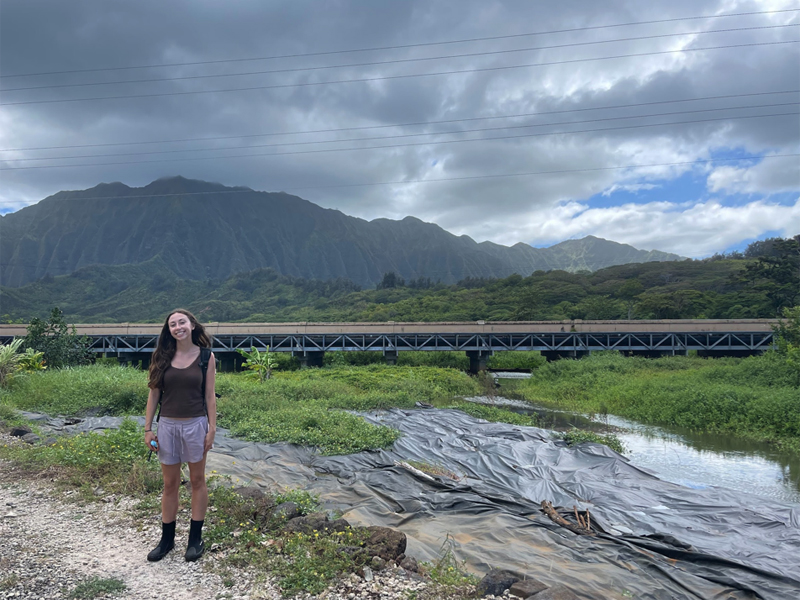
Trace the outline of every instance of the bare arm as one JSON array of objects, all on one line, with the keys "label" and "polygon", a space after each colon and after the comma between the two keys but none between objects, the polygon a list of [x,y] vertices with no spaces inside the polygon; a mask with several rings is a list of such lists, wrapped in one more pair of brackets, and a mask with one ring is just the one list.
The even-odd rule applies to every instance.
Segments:
[{"label": "bare arm", "polygon": [[145,442],[149,450],[152,450],[150,442],[157,439],[156,435],[152,432],[152,426],[161,392],[160,390],[150,388],[146,407],[145,422]]},{"label": "bare arm", "polygon": [[208,432],[206,436],[204,449],[206,452],[212,448],[216,431],[216,403],[215,388],[216,364],[214,354],[211,353],[206,375],[206,383],[205,396],[208,418]]}]

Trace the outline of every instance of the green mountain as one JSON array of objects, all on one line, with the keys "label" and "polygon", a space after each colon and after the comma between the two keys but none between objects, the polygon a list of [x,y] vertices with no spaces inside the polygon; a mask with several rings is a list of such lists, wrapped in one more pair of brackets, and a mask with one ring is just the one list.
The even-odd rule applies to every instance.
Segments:
[{"label": "green mountain", "polygon": [[295,196],[174,177],[157,180],[142,188],[131,188],[121,183],[101,184],[89,190],[60,192],[20,211],[0,216],[0,283],[14,288],[47,276],[65,275],[88,265],[133,265],[159,258],[172,273],[184,280],[222,280],[234,274],[268,267],[283,275],[318,280],[346,278],[362,286],[374,286],[386,272],[395,272],[407,280],[427,278],[449,284],[467,278],[498,278],[517,273],[525,276],[538,270],[592,270],[616,264],[681,259],[677,255],[645,251],[593,237],[564,242],[551,248],[537,249],[523,243],[508,247],[488,242],[478,243],[466,236],[456,236],[433,224],[409,216],[400,221],[377,219],[370,222],[321,207]]},{"label": "green mountain", "polygon": [[177,306],[188,308],[205,322],[220,321],[286,322],[295,321],[488,321],[562,319],[675,318],[745,318],[774,316],[775,312],[766,294],[741,278],[751,260],[717,260],[639,263],[611,267],[593,272],[538,271],[525,278],[518,275],[488,280],[467,279],[455,285],[435,284],[359,290],[350,280],[310,280],[281,275],[270,268],[236,274],[223,281],[178,279],[160,257],[135,265],[96,265],[80,269],[72,274],[45,278],[18,288],[0,287],[2,319],[29,321],[32,316],[46,317],[55,305],[62,309],[70,322],[158,322]]}]

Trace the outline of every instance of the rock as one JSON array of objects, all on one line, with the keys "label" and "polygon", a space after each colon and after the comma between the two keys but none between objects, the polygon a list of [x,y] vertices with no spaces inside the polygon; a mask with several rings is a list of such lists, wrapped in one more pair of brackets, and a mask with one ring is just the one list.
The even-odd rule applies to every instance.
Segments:
[{"label": "rock", "polygon": [[46,446],[51,446],[55,445],[58,441],[59,440],[55,437],[48,437],[41,443]]},{"label": "rock", "polygon": [[386,564],[385,560],[378,556],[373,556],[371,560],[371,567],[375,572],[383,570]]},{"label": "rock", "polygon": [[284,502],[271,509],[270,513],[270,517],[286,521],[302,516],[298,506],[293,502]]},{"label": "rock", "polygon": [[366,529],[371,533],[365,545],[370,556],[377,556],[387,561],[394,560],[406,551],[407,539],[404,533],[389,528],[378,526],[371,526]]},{"label": "rock", "polygon": [[515,582],[509,589],[509,593],[521,598],[526,599],[542,591],[546,590],[548,586],[537,580],[532,578],[529,578]]},{"label": "rock", "polygon": [[256,500],[260,500],[266,497],[264,491],[257,487],[253,486],[248,486],[246,487],[237,487],[231,490],[243,498],[247,499]]},{"label": "rock", "polygon": [[409,572],[417,573],[419,569],[418,564],[415,558],[411,557],[404,557],[400,563],[400,567]]},{"label": "rock", "polygon": [[333,521],[329,521],[328,516],[324,513],[313,513],[306,516],[296,517],[288,521],[284,530],[288,533],[292,533],[301,532],[306,534],[310,534],[316,532],[323,532],[327,533],[336,532],[344,532],[351,526],[345,519],[337,519]]},{"label": "rock", "polygon": [[521,577],[511,571],[495,569],[491,569],[478,584],[476,590],[480,596],[485,596],[489,595],[500,596],[514,584],[522,579]]},{"label": "rock", "polygon": [[580,600],[568,587],[558,584],[532,596],[531,599],[536,600]]},{"label": "rock", "polygon": [[370,567],[364,565],[363,570],[365,582],[366,581],[368,582],[373,580],[373,573]]},{"label": "rock", "polygon": [[33,433],[26,433],[25,435],[21,436],[21,439],[26,442],[30,444],[34,444],[40,442],[41,438],[37,435]]},{"label": "rock", "polygon": [[32,433],[31,427],[25,426],[17,426],[12,428],[9,432],[10,435],[14,437],[23,437],[24,435]]}]

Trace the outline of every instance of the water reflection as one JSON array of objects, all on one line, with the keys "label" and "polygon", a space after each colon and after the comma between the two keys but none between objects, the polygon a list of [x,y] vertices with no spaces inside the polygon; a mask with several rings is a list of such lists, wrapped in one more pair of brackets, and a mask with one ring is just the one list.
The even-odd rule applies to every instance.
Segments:
[{"label": "water reflection", "polygon": [[531,405],[528,409],[508,407],[523,412],[535,412],[539,417],[543,427],[560,430],[572,427],[587,428],[603,433],[607,430],[615,432],[629,451],[626,455],[634,464],[654,471],[662,479],[697,489],[716,486],[739,490],[773,499],[800,504],[800,455],[779,451],[769,445],[727,435],[694,432],[677,428],[655,427],[611,415],[593,420],[582,414]]}]

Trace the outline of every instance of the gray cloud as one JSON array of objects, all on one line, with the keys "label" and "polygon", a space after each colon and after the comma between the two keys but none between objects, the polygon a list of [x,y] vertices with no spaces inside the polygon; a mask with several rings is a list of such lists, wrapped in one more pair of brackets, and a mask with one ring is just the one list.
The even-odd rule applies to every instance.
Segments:
[{"label": "gray cloud", "polygon": [[[731,234],[757,238],[771,229],[728,225],[729,233],[710,236],[702,219],[674,219],[678,213],[662,200],[672,181],[686,172],[709,177],[708,189],[723,201],[725,194],[750,194],[751,207],[782,215],[771,203],[770,166],[743,175],[746,165],[683,166],[605,171],[612,166],[703,160],[731,150],[744,154],[796,153],[800,144],[800,123],[796,116],[740,119],[736,116],[798,111],[796,106],[695,113],[691,110],[798,101],[798,93],[589,111],[580,109],[800,88],[797,44],[748,47],[356,83],[301,85],[315,82],[498,67],[712,46],[800,39],[799,27],[639,40],[430,61],[222,78],[3,92],[0,102],[195,91],[274,85],[291,86],[276,89],[0,107],[0,148],[24,148],[197,138],[387,125],[540,112],[577,111],[530,117],[319,134],[244,138],[203,142],[0,153],[0,167],[42,165],[12,159],[217,147],[199,153],[76,159],[70,162],[96,166],[1,171],[0,209],[14,210],[62,189],[81,189],[114,179],[136,186],[173,174],[266,190],[284,190],[362,218],[415,216],[482,241],[542,243],[587,233],[677,252],[683,235],[703,234],[710,244],[687,254],[708,253],[731,246]],[[598,3],[569,0],[556,4],[493,0],[335,2],[301,1],[277,3],[192,1],[119,3],[93,0],[10,2],[0,4],[0,75],[258,57],[515,34],[700,15],[792,8],[786,1],[721,0],[650,3],[620,0]],[[336,65],[527,48],[684,32],[798,23],[798,12],[696,20],[458,44],[271,60],[2,79],[2,88],[217,74]],[[263,144],[443,132],[451,135],[313,146],[255,147]],[[223,156],[392,144],[393,148],[237,158]],[[633,189],[648,210],[635,212],[613,192]],[[678,224],[674,239],[656,234],[646,220]],[[611,204],[592,213],[583,203],[604,191]],[[560,125],[466,133],[466,129],[549,123]],[[800,180],[782,170],[779,190],[800,190]],[[704,215],[710,205],[707,197],[678,197]],[[585,170],[520,177],[458,179],[485,175]],[[719,118],[725,120],[635,128],[622,126]],[[445,182],[366,186],[356,184],[449,179]],[[751,218],[745,208],[725,214],[728,220]],[[579,121],[624,116],[642,118],[589,123]],[[444,140],[478,140],[446,144],[399,145]],[[209,160],[174,161],[182,157],[220,157]],[[643,227],[637,235],[625,233],[628,226]],[[564,134],[494,139],[535,133]],[[572,134],[579,129],[616,129]]]}]

